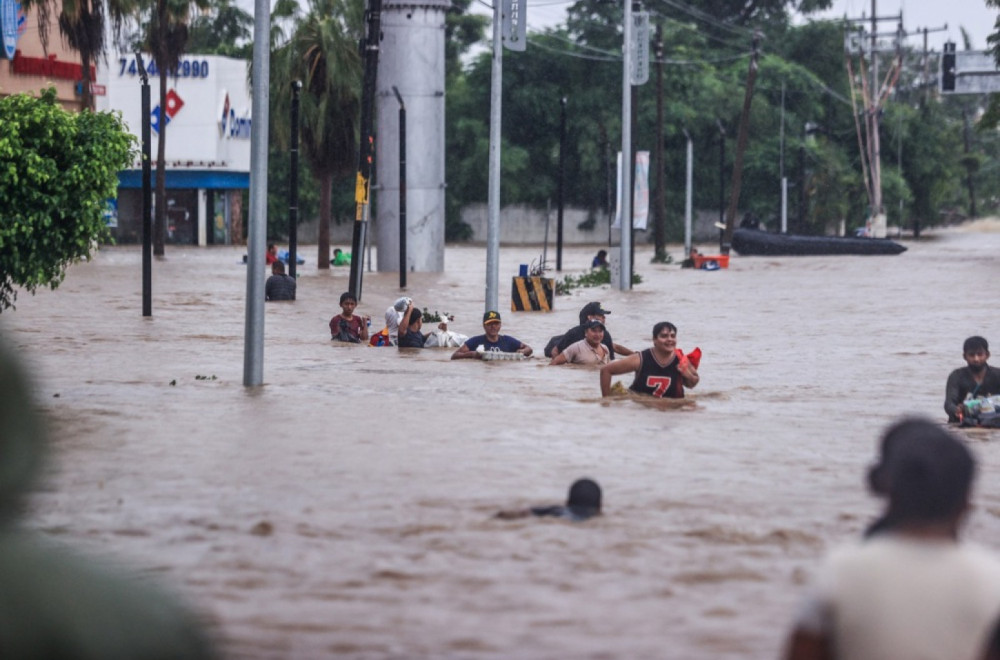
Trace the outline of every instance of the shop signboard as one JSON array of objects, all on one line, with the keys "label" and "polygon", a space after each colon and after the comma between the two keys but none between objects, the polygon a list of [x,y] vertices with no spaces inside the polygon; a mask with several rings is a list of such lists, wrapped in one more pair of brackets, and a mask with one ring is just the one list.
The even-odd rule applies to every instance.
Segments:
[{"label": "shop signboard", "polygon": [[[159,130],[166,129],[165,156],[169,169],[212,169],[247,172],[250,167],[251,102],[246,61],[218,56],[185,54],[176,68],[168,73],[166,103],[162,108],[157,94],[160,72],[151,56],[143,54],[152,94],[151,125],[153,131],[152,158],[157,158],[158,140],[154,137]],[[134,53],[123,53],[115,57],[109,57],[109,66],[98,72],[98,84],[105,92],[96,99],[98,110],[119,110],[129,130],[139,139],[142,129],[141,80]]]}]

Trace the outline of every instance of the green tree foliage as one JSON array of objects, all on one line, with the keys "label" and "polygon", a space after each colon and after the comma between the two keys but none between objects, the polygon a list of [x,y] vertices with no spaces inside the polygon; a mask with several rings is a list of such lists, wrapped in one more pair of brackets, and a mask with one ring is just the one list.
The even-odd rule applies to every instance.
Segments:
[{"label": "green tree foliage", "polygon": [[230,0],[215,0],[209,12],[197,15],[191,22],[188,42],[186,48],[187,52],[201,54],[213,54],[248,60],[252,59],[252,41],[253,17]]},{"label": "green tree foliage", "polygon": [[32,293],[40,286],[56,287],[64,279],[66,266],[87,257],[96,242],[110,238],[103,215],[107,200],[115,196],[118,183],[117,173],[128,166],[135,155],[134,142],[117,115],[85,111],[78,114],[65,111],[57,102],[55,89],[49,87],[38,98],[21,93],[0,99],[0,206],[4,210],[4,219],[0,226],[0,311],[14,306],[18,286]]},{"label": "green tree foliage", "polygon": [[290,131],[291,88],[293,81],[301,81],[303,85],[300,97],[300,150],[319,188],[319,232],[317,266],[328,270],[330,254],[329,224],[334,212],[333,185],[336,178],[347,176],[357,168],[361,96],[362,63],[358,48],[364,29],[364,8],[360,0],[310,0],[307,11],[303,14],[295,0],[282,0],[275,6],[275,16],[291,21],[292,33],[284,42],[280,33],[274,35],[280,42],[272,45],[271,69],[272,131],[280,147],[288,147]]},{"label": "green tree foliage", "polygon": [[126,20],[134,13],[136,8],[133,0],[61,0],[23,0],[21,4],[26,9],[34,7],[37,11],[39,36],[44,48],[48,47],[48,31],[52,11],[57,9],[60,32],[70,47],[79,53],[82,70],[82,79],[80,105],[81,109],[93,109],[91,70],[99,58],[106,54],[107,18],[110,18],[115,37],[120,36]]},{"label": "green tree foliage", "polygon": [[[849,230],[863,225],[870,211],[861,154],[865,140],[860,91],[853,98],[844,51],[844,26],[838,21],[813,21],[793,26],[789,11],[807,12],[828,6],[825,0],[746,2],[731,0],[697,0],[681,3],[650,0],[643,5],[663,31],[664,153],[667,240],[682,239],[687,134],[694,144],[694,207],[708,211],[728,206],[737,133],[748,73],[752,28],[764,31],[751,111],[739,209],[756,215],[771,229],[779,228],[782,174],[788,179],[789,231],[825,234],[839,229],[842,220]],[[566,173],[564,199],[568,205],[587,208],[590,219],[607,217],[612,210],[615,178],[613,170],[621,136],[622,4],[579,0],[569,8],[564,26],[529,35],[527,52],[504,51],[501,203],[541,206],[556,198],[558,181],[560,98],[567,98]],[[996,208],[1000,195],[999,135],[982,129],[963,141],[964,117],[975,117],[984,106],[983,99],[942,99],[933,93],[918,46],[905,49],[903,71],[881,115],[883,202],[891,220],[905,226],[928,226],[971,210],[974,190],[978,209]],[[449,81],[447,101],[448,200],[449,228],[463,205],[487,200],[491,55],[483,52]],[[634,89],[634,148],[651,151],[651,174],[656,167],[656,60],[652,60],[649,83]],[[720,164],[720,125],[725,134],[724,159]],[[860,67],[855,59],[853,73],[857,84]],[[881,71],[888,69],[889,57],[884,55]],[[726,192],[720,203],[720,177]],[[1000,32],[993,43],[1000,50]]]}]

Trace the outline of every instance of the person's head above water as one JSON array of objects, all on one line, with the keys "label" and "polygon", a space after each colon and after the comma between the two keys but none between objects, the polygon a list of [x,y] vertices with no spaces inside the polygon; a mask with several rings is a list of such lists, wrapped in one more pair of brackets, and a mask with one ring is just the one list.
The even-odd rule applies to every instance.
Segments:
[{"label": "person's head above water", "polygon": [[975,460],[964,444],[939,425],[923,418],[907,418],[892,425],[882,437],[880,461],[869,470],[869,486],[876,495],[886,497],[889,501],[885,514],[869,529],[868,534],[916,525],[947,524],[956,527],[967,509],[975,470]]},{"label": "person's head above water", "polygon": [[602,495],[600,487],[596,482],[588,478],[581,478],[574,482],[570,488],[566,506],[576,518],[587,518],[599,514],[601,510],[601,503]]}]

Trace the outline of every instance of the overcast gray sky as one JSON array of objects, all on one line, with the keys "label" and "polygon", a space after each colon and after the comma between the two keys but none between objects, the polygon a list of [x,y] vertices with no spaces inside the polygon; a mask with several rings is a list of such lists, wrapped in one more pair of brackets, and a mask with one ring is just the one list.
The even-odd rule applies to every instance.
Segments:
[{"label": "overcast gray sky", "polygon": [[[986,38],[993,30],[998,13],[996,9],[988,8],[983,0],[876,0],[877,15],[881,17],[903,15],[903,27],[908,33],[928,28],[928,44],[931,49],[940,51],[943,43],[949,40],[954,41],[960,50],[964,48],[960,28],[964,28],[968,32],[975,50],[987,49]],[[574,0],[527,0],[527,21],[529,30],[542,30],[564,21],[566,10]],[[834,0],[832,9],[812,18],[870,18],[872,5],[871,0]],[[477,0],[470,8],[476,13],[492,15],[492,0]],[[893,21],[883,21],[878,31],[894,31],[896,26]],[[922,37],[912,37],[909,43],[915,47],[922,46]],[[929,32],[946,26],[948,30]]]},{"label": "overcast gray sky", "polygon": [[[993,32],[998,13],[997,9],[987,7],[983,0],[876,0],[876,10],[878,17],[897,16],[902,12],[904,30],[910,33],[928,29],[928,43],[931,49],[940,51],[942,44],[949,40],[955,42],[959,50],[964,49],[961,31],[962,27],[968,32],[973,50],[983,50],[987,48],[986,37]],[[851,18],[872,17],[872,0],[834,0],[832,10],[821,15],[832,18]],[[882,21],[879,30],[889,32],[895,30],[895,23],[891,21]],[[908,42],[915,47],[922,46],[922,36],[913,38]],[[946,27],[946,31],[934,32],[930,31]]]}]

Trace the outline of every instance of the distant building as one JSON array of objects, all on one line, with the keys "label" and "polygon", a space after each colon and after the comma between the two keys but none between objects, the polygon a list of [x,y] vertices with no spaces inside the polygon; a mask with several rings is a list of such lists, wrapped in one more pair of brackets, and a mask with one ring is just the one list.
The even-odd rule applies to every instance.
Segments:
[{"label": "distant building", "polygon": [[[249,188],[251,115],[248,62],[227,57],[184,54],[176,71],[169,76],[166,107],[161,109],[159,99],[159,73],[151,56],[143,54],[150,87],[151,183],[155,191],[156,162],[158,155],[158,132],[161,126],[168,126],[166,135],[167,243],[197,245],[242,243],[244,239],[242,221],[242,194]],[[134,52],[108,56],[107,68],[98,69],[97,86],[104,93],[96,97],[97,110],[119,110],[129,130],[140,141],[142,133],[142,81]],[[132,168],[121,172],[116,214],[112,211],[109,222],[118,243],[140,242],[142,235],[142,164],[138,157]]]},{"label": "distant building", "polygon": [[78,55],[63,42],[56,19],[58,14],[54,12],[49,30],[48,51],[43,49],[39,33],[36,9],[25,12],[17,0],[0,0],[0,34],[2,41],[0,52],[0,97],[21,93],[38,94],[39,90],[54,86],[59,102],[68,110],[78,110],[81,102],[79,88],[82,78],[82,69]]}]

